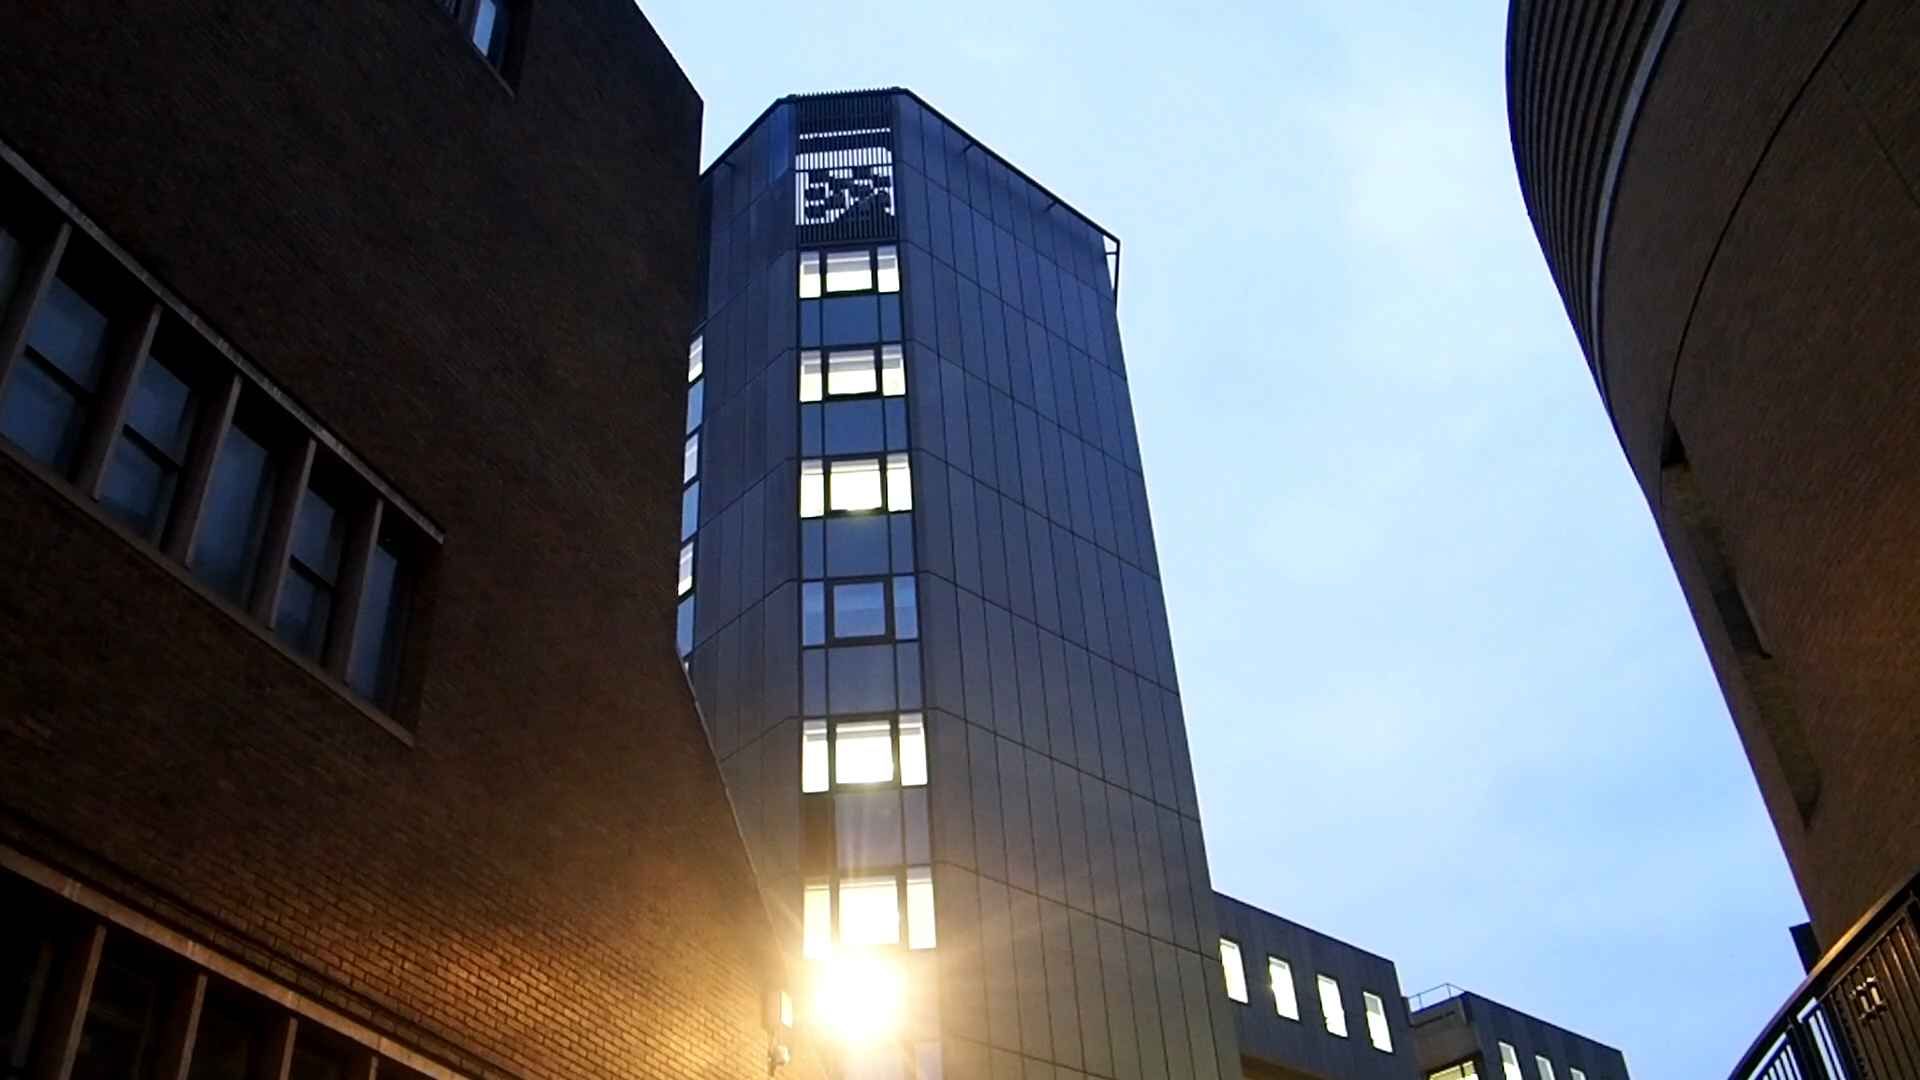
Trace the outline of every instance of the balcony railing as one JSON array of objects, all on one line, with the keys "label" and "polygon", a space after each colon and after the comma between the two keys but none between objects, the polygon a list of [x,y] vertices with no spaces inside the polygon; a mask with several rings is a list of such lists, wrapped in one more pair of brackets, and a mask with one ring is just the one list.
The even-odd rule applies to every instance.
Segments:
[{"label": "balcony railing", "polygon": [[1883,1080],[1920,1076],[1920,928],[1920,878],[1919,874],[1878,903],[1825,954],[1732,1071],[1730,1080]]}]

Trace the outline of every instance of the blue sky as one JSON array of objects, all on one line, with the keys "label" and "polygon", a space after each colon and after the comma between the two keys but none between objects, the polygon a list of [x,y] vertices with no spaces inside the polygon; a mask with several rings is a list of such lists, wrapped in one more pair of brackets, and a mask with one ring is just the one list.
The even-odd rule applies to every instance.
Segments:
[{"label": "blue sky", "polygon": [[709,158],[782,93],[907,85],[1123,239],[1122,328],[1216,887],[1395,959],[1407,992],[1449,980],[1624,1048],[1638,1080],[1722,1075],[1799,976],[1786,928],[1804,916],[1662,548],[1598,402],[1523,212],[1505,131],[1503,1],[1271,0],[1194,6],[1091,0],[783,4],[645,0],[642,5],[706,99]]}]

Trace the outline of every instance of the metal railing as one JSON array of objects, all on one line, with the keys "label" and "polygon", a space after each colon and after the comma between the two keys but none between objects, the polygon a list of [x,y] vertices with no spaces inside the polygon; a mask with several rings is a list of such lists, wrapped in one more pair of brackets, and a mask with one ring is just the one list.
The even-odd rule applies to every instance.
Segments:
[{"label": "metal railing", "polygon": [[1405,997],[1409,1014],[1463,995],[1465,991],[1452,983],[1443,983]]},{"label": "metal railing", "polygon": [[1920,923],[1920,874],[1886,896],[1825,954],[1732,1071],[1730,1080],[1890,1080],[1920,1077]]}]

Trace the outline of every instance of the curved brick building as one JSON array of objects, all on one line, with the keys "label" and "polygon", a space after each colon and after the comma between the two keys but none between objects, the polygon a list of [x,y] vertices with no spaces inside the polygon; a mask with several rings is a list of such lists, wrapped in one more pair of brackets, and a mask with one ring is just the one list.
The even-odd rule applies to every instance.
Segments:
[{"label": "curved brick building", "polygon": [[1515,0],[1508,32],[1509,107],[1516,160],[1529,212],[1619,440],[1654,513],[1821,941],[1831,944],[1875,899],[1920,869],[1920,562],[1913,554],[1920,527],[1920,287],[1920,8],[1890,0],[1824,0],[1806,3]]}]

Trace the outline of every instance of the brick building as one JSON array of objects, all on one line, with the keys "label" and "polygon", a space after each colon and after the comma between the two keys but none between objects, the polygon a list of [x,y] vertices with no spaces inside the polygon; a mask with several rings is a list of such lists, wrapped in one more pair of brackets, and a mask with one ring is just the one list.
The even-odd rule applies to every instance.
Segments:
[{"label": "brick building", "polygon": [[684,336],[692,321],[699,97],[628,0],[426,0],[320,5],[197,0],[161,5],[76,1],[10,7],[0,86],[0,834],[0,1071],[6,1077],[600,1077],[765,1076],[770,924],[672,642],[670,566]]}]

